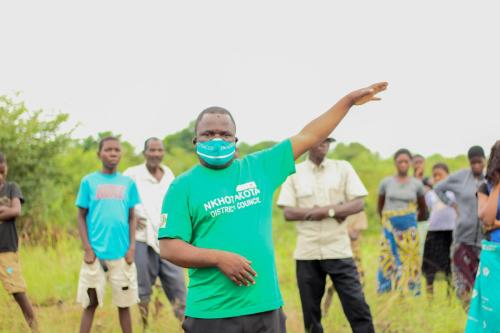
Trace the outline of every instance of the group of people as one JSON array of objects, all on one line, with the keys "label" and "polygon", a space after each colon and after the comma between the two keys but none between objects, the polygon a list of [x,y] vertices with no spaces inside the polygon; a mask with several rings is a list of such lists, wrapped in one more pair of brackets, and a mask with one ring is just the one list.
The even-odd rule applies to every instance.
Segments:
[{"label": "group of people", "polygon": [[[378,290],[381,294],[395,289],[403,294],[419,295],[421,291],[421,271],[425,277],[428,296],[432,296],[436,274],[442,271],[448,284],[448,294],[453,288],[468,315],[466,332],[497,332],[500,325],[500,304],[497,286],[500,282],[500,183],[500,141],[496,141],[490,152],[488,163],[483,149],[479,146],[472,146],[467,153],[470,167],[449,175],[449,167],[444,163],[436,163],[432,168],[432,177],[426,178],[423,173],[425,160],[421,155],[414,156],[406,149],[398,150],[394,156],[396,175],[388,177],[381,182],[379,189],[378,210],[383,226],[383,238],[378,274]],[[416,222],[428,220],[428,230],[426,234],[422,259],[420,255],[420,235]],[[408,174],[412,164],[414,169],[413,178]]]},{"label": "group of people", "polygon": [[[162,140],[150,137],[145,143],[144,150],[145,163],[128,169],[122,175],[116,171],[122,154],[119,139],[112,137],[106,137],[99,143],[98,156],[102,163],[102,169],[84,177],[81,183],[76,202],[78,209],[78,226],[84,250],[84,258],[80,272],[77,294],[77,300],[84,308],[80,328],[81,333],[90,331],[95,311],[98,305],[102,307],[106,282],[109,281],[112,287],[112,301],[119,309],[120,324],[124,332],[131,332],[132,328],[129,307],[138,303],[144,327],[148,325],[148,307],[153,287],[158,277],[177,318],[183,321],[186,293],[183,269],[160,257],[158,237],[159,218],[163,199],[170,184],[174,178],[172,171],[162,163],[164,152]],[[15,219],[20,215],[23,196],[17,184],[6,180],[7,172],[7,161],[5,155],[0,152],[0,278],[8,293],[12,294],[22,310],[28,324],[34,332],[38,332],[38,324],[31,304],[26,295],[26,287],[21,271],[18,254],[18,238],[15,226]]]},{"label": "group of people", "polygon": [[[122,332],[132,332],[130,307],[138,303],[144,327],[148,324],[148,307],[154,283],[158,277],[177,317],[187,333],[286,332],[285,316],[275,263],[272,235],[272,212],[274,191],[282,185],[277,203],[286,220],[294,223],[297,230],[297,242],[294,254],[305,332],[323,332],[321,320],[336,291],[353,332],[375,332],[372,316],[364,295],[360,249],[361,231],[368,226],[363,202],[368,192],[349,162],[326,158],[332,138],[330,134],[354,105],[360,105],[378,99],[377,94],[386,89],[388,83],[380,83],[349,93],[325,113],[308,124],[297,134],[268,149],[239,158],[237,154],[236,124],[230,112],[221,107],[210,107],[197,116],[193,143],[200,163],[176,178],[162,162],[164,151],[162,141],[156,138],[146,140],[144,148],[145,163],[128,169],[122,174],[116,171],[122,154],[118,138],[108,137],[99,142],[98,154],[103,169],[83,177],[77,197],[78,225],[84,251],[84,259],[80,270],[77,300],[84,307],[79,332],[90,332],[96,308],[102,306],[107,280],[112,286],[112,303],[117,306]],[[421,270],[425,274],[428,289],[431,293],[435,274],[441,270],[449,281],[453,270],[457,293],[468,307],[467,296],[472,295],[468,325],[471,333],[477,331],[474,325],[494,325],[494,316],[485,312],[485,308],[499,309],[496,299],[489,299],[490,304],[475,296],[493,293],[480,274],[472,291],[479,260],[489,263],[490,277],[499,261],[495,244],[500,236],[493,230],[500,225],[498,211],[500,143],[490,153],[485,183],[483,173],[486,155],[478,146],[469,151],[470,169],[448,176],[448,167],[442,163],[434,165],[432,180],[424,178],[423,159],[402,148],[394,156],[397,174],[383,180],[379,189],[378,209],[383,225],[378,283],[379,293],[396,290],[404,294],[419,295]],[[0,153],[0,201],[0,226],[0,277],[8,292],[14,295],[33,331],[37,331],[37,324],[20,270],[14,221],[21,211],[22,195],[15,183],[6,182],[6,158]],[[426,219],[430,224],[425,243],[423,265],[421,260],[417,221]],[[186,294],[182,267],[189,268],[189,286]],[[491,234],[491,242],[485,242],[480,252],[483,230]],[[296,165],[295,160],[307,152],[306,160]],[[414,178],[408,174],[412,162],[415,170]]]}]

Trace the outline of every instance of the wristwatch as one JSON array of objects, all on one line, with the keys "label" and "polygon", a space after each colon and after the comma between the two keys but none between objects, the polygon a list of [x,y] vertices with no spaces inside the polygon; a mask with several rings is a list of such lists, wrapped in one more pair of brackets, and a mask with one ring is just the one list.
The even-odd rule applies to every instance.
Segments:
[{"label": "wristwatch", "polygon": [[328,211],[328,217],[330,218],[334,218],[335,216],[335,210],[332,208],[331,207]]}]

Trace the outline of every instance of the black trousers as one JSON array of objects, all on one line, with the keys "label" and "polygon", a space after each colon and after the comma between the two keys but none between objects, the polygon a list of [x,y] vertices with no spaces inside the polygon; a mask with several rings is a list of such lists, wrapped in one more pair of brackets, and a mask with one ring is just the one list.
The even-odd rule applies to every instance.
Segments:
[{"label": "black trousers", "polygon": [[305,328],[307,333],[323,333],[323,328],[321,322],[321,301],[325,291],[326,276],[329,275],[339,296],[344,312],[350,324],[352,331],[356,333],[375,332],[369,307],[365,300],[364,295],[355,264],[352,258],[344,259],[310,260],[296,260],[296,272],[301,300]]},{"label": "black trousers", "polygon": [[276,310],[253,314],[235,317],[216,319],[203,319],[188,317],[186,317],[182,325],[182,327],[186,333],[286,333],[285,316],[281,308]]}]

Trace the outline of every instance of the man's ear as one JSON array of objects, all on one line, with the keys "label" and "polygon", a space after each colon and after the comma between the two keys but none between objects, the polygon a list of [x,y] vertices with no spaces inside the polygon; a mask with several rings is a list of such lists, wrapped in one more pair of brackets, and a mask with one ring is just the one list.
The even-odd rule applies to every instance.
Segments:
[{"label": "man's ear", "polygon": [[193,145],[196,145],[197,143],[197,139],[195,136],[192,141]]},{"label": "man's ear", "polygon": [[235,137],[235,142],[236,144],[239,140],[238,137]]}]

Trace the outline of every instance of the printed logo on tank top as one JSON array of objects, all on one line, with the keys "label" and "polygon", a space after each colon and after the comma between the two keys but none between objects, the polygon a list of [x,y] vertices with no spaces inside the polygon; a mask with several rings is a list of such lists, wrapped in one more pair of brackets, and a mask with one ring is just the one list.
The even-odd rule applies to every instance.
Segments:
[{"label": "printed logo on tank top", "polygon": [[213,218],[226,214],[232,214],[237,211],[253,206],[258,205],[262,203],[260,190],[255,182],[251,181],[237,186],[235,190],[235,194],[218,197],[205,202],[203,206],[206,212]]},{"label": "printed logo on tank top", "polygon": [[107,184],[101,184],[97,186],[96,194],[96,198],[97,200],[108,199],[124,200],[125,190],[125,186],[121,185]]}]

